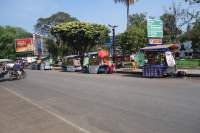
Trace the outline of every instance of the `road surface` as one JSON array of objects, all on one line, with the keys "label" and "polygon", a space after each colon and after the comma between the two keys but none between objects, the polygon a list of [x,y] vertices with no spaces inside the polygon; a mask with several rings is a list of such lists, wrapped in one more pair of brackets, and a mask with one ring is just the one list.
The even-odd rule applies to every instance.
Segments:
[{"label": "road surface", "polygon": [[147,79],[125,74],[101,75],[74,73],[67,73],[55,71],[35,71],[27,70],[28,76],[26,79],[15,81],[8,81],[0,82],[0,132],[3,133],[57,133],[137,133],[200,133],[200,79],[169,79]]}]

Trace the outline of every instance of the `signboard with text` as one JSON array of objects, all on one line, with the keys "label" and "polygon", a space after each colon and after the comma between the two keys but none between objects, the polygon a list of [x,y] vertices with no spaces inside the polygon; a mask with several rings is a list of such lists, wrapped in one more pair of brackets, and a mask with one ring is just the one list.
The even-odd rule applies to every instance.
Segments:
[{"label": "signboard with text", "polygon": [[15,49],[17,53],[20,52],[30,52],[34,51],[33,39],[31,38],[25,38],[21,39],[16,39],[15,42]]},{"label": "signboard with text", "polygon": [[160,38],[149,38],[149,44],[153,44],[157,45],[162,44],[162,39]]},{"label": "signboard with text", "polygon": [[148,19],[147,24],[148,38],[163,38],[163,24],[162,20],[158,19]]}]

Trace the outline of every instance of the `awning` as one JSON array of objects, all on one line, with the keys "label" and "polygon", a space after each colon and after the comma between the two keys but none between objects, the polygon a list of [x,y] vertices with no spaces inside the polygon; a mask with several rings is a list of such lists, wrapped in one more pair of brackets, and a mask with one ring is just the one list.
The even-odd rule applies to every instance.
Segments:
[{"label": "awning", "polygon": [[180,48],[175,44],[170,44],[166,45],[162,45],[152,46],[146,47],[139,49],[142,51],[161,51],[174,50]]}]

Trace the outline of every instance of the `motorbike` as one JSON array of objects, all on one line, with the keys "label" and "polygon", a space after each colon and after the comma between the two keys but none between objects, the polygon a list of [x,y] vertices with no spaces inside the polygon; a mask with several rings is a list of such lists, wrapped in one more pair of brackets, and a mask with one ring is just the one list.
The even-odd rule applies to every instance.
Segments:
[{"label": "motorbike", "polygon": [[11,70],[9,73],[10,77],[10,79],[14,79],[18,80],[23,79],[26,77],[26,72],[22,70],[18,71]]}]

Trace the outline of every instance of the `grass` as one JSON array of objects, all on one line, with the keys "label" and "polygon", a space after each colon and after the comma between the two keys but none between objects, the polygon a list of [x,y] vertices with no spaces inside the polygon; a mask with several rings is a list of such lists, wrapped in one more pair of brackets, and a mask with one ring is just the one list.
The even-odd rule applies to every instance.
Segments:
[{"label": "grass", "polygon": [[177,68],[200,68],[200,59],[176,59],[176,62]]},{"label": "grass", "polygon": [[[190,69],[195,68],[200,68],[200,59],[176,59],[176,64],[177,68],[192,68]],[[130,62],[125,62],[124,64],[125,68],[131,68],[132,67],[132,63]]]}]

